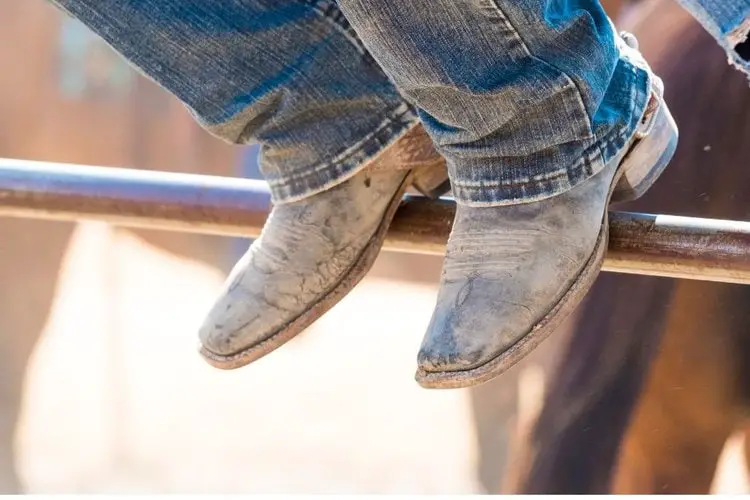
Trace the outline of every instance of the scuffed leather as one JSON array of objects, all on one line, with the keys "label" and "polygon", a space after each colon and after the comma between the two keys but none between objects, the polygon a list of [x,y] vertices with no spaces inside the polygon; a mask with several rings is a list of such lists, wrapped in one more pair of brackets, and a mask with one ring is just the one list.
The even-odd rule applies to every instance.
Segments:
[{"label": "scuffed leather", "polygon": [[594,250],[601,227],[611,183],[620,161],[618,157],[606,166],[604,170],[563,194],[534,203],[494,207],[472,207],[458,204],[453,228],[448,244],[436,307],[418,356],[419,367],[428,372],[468,370],[481,365],[504,352],[524,336],[556,304],[579,274]]},{"label": "scuffed leather", "polygon": [[[418,368],[427,373],[468,371],[484,365],[506,352],[532,331],[557,305],[579,277],[593,255],[606,220],[605,215],[614,184],[630,176],[643,182],[650,172],[662,171],[676,146],[677,130],[663,101],[663,84],[656,75],[651,75],[652,96],[628,145],[612,158],[600,172],[566,192],[537,202],[491,207],[476,207],[459,204],[447,248],[436,307],[418,355]],[[626,188],[632,191],[638,189],[625,182]]]},{"label": "scuffed leather", "polygon": [[442,175],[447,176],[447,171],[444,158],[435,149],[434,144],[422,125],[420,124],[411,129],[399,139],[393,147],[388,148],[379,155],[376,160],[365,167],[368,171],[399,170],[412,170],[428,168],[438,169]]},{"label": "scuffed leather", "polygon": [[383,151],[353,177],[327,190],[296,202],[282,204],[273,208],[260,236],[235,266],[226,281],[225,286],[199,330],[199,338],[204,348],[219,356],[229,356],[252,347],[279,332],[318,302],[348,275],[348,271],[358,262],[365,248],[381,224],[385,214],[410,172],[434,169],[445,174],[445,161],[436,151],[431,140],[420,124],[412,128]]},{"label": "scuffed leather", "polygon": [[363,171],[344,183],[307,199],[274,207],[260,236],[235,266],[227,280],[225,288],[209,313],[199,332],[200,340],[205,348],[218,355],[231,355],[269,338],[319,300],[340,281],[355,262],[381,223],[387,207],[408,173],[401,171]]}]

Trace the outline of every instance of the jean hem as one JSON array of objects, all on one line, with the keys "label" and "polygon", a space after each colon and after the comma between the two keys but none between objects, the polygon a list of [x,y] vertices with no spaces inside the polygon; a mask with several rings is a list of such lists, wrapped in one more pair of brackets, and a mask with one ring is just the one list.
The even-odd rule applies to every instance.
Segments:
[{"label": "jean hem", "polygon": [[603,135],[595,138],[593,142],[582,146],[582,151],[574,163],[562,168],[555,168],[531,177],[519,177],[501,182],[485,181],[468,184],[456,179],[452,180],[453,196],[457,203],[468,206],[479,207],[512,205],[535,202],[565,193],[603,170],[609,161],[618,157],[620,152],[629,145],[646,110],[651,86],[651,73],[644,61],[640,64],[630,61],[628,57],[622,57],[619,63],[623,65],[624,74],[630,78],[631,93],[628,107],[623,113],[629,118],[626,123],[612,128]]},{"label": "jean hem", "polygon": [[739,46],[749,42],[750,38],[750,4],[743,9],[735,7],[736,11],[729,15],[722,15],[714,9],[710,11],[699,2],[692,0],[677,0],[681,5],[694,17],[725,51],[730,64],[750,77],[750,60],[743,58],[738,51]]},{"label": "jean hem", "polygon": [[279,177],[268,181],[273,203],[277,205],[299,201],[327,190],[346,181],[357,174],[389,147],[420,123],[419,118],[414,110],[405,102],[387,112],[385,117],[373,131],[346,149],[331,161],[313,166],[306,170],[287,176]]},{"label": "jean hem", "polygon": [[740,53],[740,47],[745,47],[745,52],[747,49],[747,44],[750,44],[750,7],[745,17],[741,23],[732,30],[727,38],[727,43],[723,45],[727,52],[729,63],[750,78],[750,60],[747,56],[743,57]]}]

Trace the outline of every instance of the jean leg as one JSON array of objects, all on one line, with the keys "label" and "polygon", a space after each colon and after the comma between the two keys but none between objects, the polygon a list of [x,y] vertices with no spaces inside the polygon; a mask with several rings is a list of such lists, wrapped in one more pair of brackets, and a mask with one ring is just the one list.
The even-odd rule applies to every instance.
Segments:
[{"label": "jean leg", "polygon": [[404,97],[417,106],[423,123],[448,161],[454,195],[459,203],[476,206],[499,205],[538,200],[562,193],[600,171],[629,141],[646,107],[651,76],[639,54],[623,44],[597,0],[339,0],[339,5],[371,53],[395,83]]},{"label": "jean leg", "polygon": [[678,0],[681,5],[693,15],[727,52],[729,61],[738,68],[750,76],[750,0]]},{"label": "jean leg", "polygon": [[262,149],[261,167],[276,203],[292,201],[320,192],[354,175],[362,166],[419,121],[417,117],[360,42],[333,0],[52,0],[56,4],[88,26],[141,71],[184,102],[207,130],[232,143],[260,142]]}]

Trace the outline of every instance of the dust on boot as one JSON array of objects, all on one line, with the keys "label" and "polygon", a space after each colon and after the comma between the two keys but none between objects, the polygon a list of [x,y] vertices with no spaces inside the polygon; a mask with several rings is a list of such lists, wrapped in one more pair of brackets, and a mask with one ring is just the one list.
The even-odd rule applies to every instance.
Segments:
[{"label": "dust on boot", "polygon": [[431,196],[441,195],[446,187],[447,175],[443,158],[434,150],[432,142],[421,126],[415,126],[356,175],[332,188],[299,201],[281,204],[273,208],[260,236],[235,266],[227,280],[224,288],[200,329],[201,354],[213,366],[224,369],[239,368],[269,353],[293,338],[343,298],[369,271],[382,246],[388,228],[407,188],[411,185]]}]

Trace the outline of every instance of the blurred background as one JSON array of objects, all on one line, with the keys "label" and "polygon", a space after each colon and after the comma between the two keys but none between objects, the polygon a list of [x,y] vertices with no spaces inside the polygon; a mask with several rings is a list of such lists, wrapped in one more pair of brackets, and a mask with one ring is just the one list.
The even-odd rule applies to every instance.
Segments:
[{"label": "blurred background", "polygon": [[[119,229],[96,223],[73,224],[0,218],[0,490],[57,493],[98,492],[415,492],[482,492],[476,473],[477,451],[469,394],[463,391],[424,391],[413,380],[416,352],[433,306],[440,259],[427,257],[386,255],[366,282],[300,338],[268,358],[237,372],[221,372],[210,367],[198,357],[196,330],[231,265],[247,246],[249,241],[208,236]],[[252,177],[258,178],[257,147],[238,148],[227,145],[202,132],[179,102],[135,72],[88,29],[42,0],[0,0],[0,61],[5,68],[0,79],[0,157]]]},{"label": "blurred background", "polygon": [[[413,381],[417,349],[434,304],[441,259],[434,257],[384,253],[367,279],[337,307],[289,345],[245,369],[225,373],[207,366],[196,353],[196,329],[229,268],[247,246],[247,240],[115,228],[92,222],[74,224],[0,218],[0,491],[43,493],[478,493],[500,490],[505,472],[512,469],[513,437],[525,434],[524,410],[532,415],[541,400],[542,372],[552,364],[560,347],[555,337],[501,379],[475,390],[426,391]],[[202,132],[178,101],[137,74],[85,28],[41,0],[0,0],[0,157],[258,178],[257,147],[230,147]],[[715,491],[741,492],[747,489],[739,442],[730,441],[714,484]]]}]

